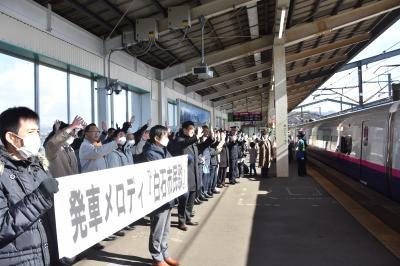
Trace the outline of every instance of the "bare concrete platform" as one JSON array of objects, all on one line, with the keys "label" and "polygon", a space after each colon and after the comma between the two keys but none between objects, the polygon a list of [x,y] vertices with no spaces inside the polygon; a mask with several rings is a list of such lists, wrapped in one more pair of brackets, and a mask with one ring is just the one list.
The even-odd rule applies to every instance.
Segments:
[{"label": "bare concrete platform", "polygon": [[[177,217],[174,209],[172,232],[170,238],[170,254],[180,259],[183,266],[203,266],[286,265],[353,265],[383,265],[388,266],[400,265],[400,261],[366,230],[334,199],[310,177],[297,177],[295,170],[292,166],[290,178],[272,178],[260,180],[259,178],[243,178],[239,184],[225,188],[211,200],[196,207],[196,216],[193,220],[201,222],[199,226],[190,228],[186,233],[176,228]],[[91,251],[87,258],[75,264],[80,266],[99,265],[151,265],[151,260],[147,249],[149,230],[147,220],[143,220],[134,231],[127,232],[127,235],[110,242],[105,242],[106,248],[102,251]]]}]

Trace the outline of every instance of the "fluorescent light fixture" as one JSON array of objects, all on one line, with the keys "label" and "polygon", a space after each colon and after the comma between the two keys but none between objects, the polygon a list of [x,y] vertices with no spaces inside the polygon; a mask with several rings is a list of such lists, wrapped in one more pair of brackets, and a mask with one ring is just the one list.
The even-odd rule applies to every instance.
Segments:
[{"label": "fluorescent light fixture", "polygon": [[281,39],[283,34],[283,29],[285,20],[286,10],[285,8],[282,8],[281,13],[280,22],[279,33],[278,38]]}]

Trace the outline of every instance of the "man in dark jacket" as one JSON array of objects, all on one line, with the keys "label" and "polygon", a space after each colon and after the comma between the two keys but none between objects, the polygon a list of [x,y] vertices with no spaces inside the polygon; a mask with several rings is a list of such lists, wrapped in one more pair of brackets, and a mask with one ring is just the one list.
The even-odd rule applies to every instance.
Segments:
[{"label": "man in dark jacket", "polygon": [[[226,174],[229,167],[230,158],[229,157],[229,149],[227,145],[227,143],[224,143],[221,150],[220,157],[218,173],[218,187],[221,188],[224,186],[228,186],[226,185],[225,184]],[[225,133],[221,132],[221,139],[225,139]]]},{"label": "man in dark jacket", "polygon": [[[38,125],[39,117],[34,111],[24,107],[13,107],[0,114],[0,137],[4,146],[0,146],[0,265],[51,265],[50,252],[54,245],[49,245],[53,239],[50,229],[48,213],[53,204],[53,194],[58,191],[58,182],[49,176],[37,157],[41,144]],[[52,259],[57,262],[57,257]]]},{"label": "man in dark jacket", "polygon": [[187,228],[186,225],[198,225],[198,222],[191,222],[191,215],[193,208],[196,192],[200,190],[201,186],[201,177],[199,173],[199,161],[198,157],[199,153],[199,148],[203,150],[203,147],[211,145],[211,141],[206,141],[198,146],[197,143],[203,134],[201,126],[198,128],[197,135],[195,135],[195,129],[193,121],[187,121],[182,124],[182,128],[176,137],[174,141],[172,141],[168,147],[171,153],[175,156],[186,154],[188,155],[188,188],[189,192],[179,198],[178,213],[179,224],[178,228],[186,232]]},{"label": "man in dark jacket", "polygon": [[[165,266],[166,264],[172,266],[178,266],[179,262],[169,256],[168,249],[168,241],[171,222],[170,223],[171,213],[171,209],[175,206],[175,201],[173,200],[154,211],[149,215],[151,220],[149,243],[149,250],[153,259],[153,266]],[[167,146],[169,141],[168,136],[168,130],[165,126],[157,125],[150,129],[150,139],[143,148],[143,153],[146,161],[152,161],[159,160],[171,157],[170,153],[167,150]]]},{"label": "man in dark jacket", "polygon": [[238,183],[235,179],[239,177],[238,168],[238,163],[239,157],[240,147],[237,140],[238,135],[231,135],[229,138],[228,148],[229,150],[229,183],[233,185],[237,183]]}]

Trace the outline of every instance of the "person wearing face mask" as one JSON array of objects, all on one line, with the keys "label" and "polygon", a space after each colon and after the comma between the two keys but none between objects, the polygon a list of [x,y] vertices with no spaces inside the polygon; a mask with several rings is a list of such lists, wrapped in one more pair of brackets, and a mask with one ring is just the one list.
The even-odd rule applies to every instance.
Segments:
[{"label": "person wearing face mask", "polygon": [[58,183],[56,179],[52,178],[45,168],[43,163],[36,159],[41,145],[39,134],[39,117],[35,112],[25,107],[13,107],[0,114],[0,136],[2,144],[0,150],[0,265],[32,265],[39,266],[51,264],[52,249],[51,240],[53,236],[49,227],[49,217],[48,212],[53,205],[53,199],[54,193],[58,192]]},{"label": "person wearing face mask", "polygon": [[118,167],[122,166],[129,165],[129,162],[127,157],[124,152],[123,148],[126,143],[126,138],[125,133],[121,129],[117,129],[113,134],[111,137],[117,143],[118,147],[108,154],[106,156],[107,167],[110,168]]},{"label": "person wearing face mask", "polygon": [[134,165],[133,152],[135,143],[134,136],[133,136],[131,128],[129,128],[125,131],[124,131],[126,138],[126,142],[123,146],[123,151],[126,156],[128,160],[128,164],[132,165],[133,163]]},{"label": "person wearing face mask", "polygon": [[[179,262],[168,255],[168,244],[169,232],[171,224],[171,210],[175,204],[175,200],[165,204],[150,214],[151,223],[149,241],[149,248],[153,261],[153,266],[178,266]],[[152,161],[159,160],[171,157],[170,153],[168,152],[167,147],[169,141],[167,128],[161,125],[156,125],[150,129],[150,139],[143,148],[143,154],[147,161]]]},{"label": "person wearing face mask", "polygon": [[104,144],[100,143],[100,132],[95,123],[93,123],[86,126],[84,131],[85,133],[85,138],[80,147],[79,152],[79,157],[82,169],[82,172],[86,172],[102,170],[107,169],[107,163],[105,159],[105,156],[114,151],[113,150],[118,148],[117,141],[113,139],[108,143]]},{"label": "person wearing face mask", "polygon": [[64,122],[58,121],[53,125],[53,130],[46,139],[43,146],[44,146],[47,158],[49,162],[49,170],[54,178],[70,175],[78,174],[78,164],[76,156],[74,151],[71,146],[75,138],[75,131],[83,128],[85,123],[82,117],[76,116],[71,125],[65,124]]}]

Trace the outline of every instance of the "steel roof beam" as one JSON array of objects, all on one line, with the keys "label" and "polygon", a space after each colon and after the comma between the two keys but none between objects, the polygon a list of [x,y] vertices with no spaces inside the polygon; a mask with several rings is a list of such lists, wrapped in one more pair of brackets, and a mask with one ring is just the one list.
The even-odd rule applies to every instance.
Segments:
[{"label": "steel roof beam", "polygon": [[[264,78],[259,80],[258,80],[238,86],[233,87],[227,90],[218,91],[218,92],[204,96],[203,95],[203,100],[211,100],[227,95],[245,90],[256,86],[265,84],[270,82],[270,78]],[[319,62],[310,64],[306,66],[298,68],[292,70],[287,72],[287,77],[293,76],[313,70],[319,68],[338,63],[347,60],[347,56],[340,56],[338,57]]]},{"label": "steel roof beam", "polygon": [[[246,5],[253,4],[260,0],[228,0],[230,1],[222,0],[216,0],[201,5],[193,8],[190,10],[192,19],[191,24],[193,25],[199,23],[198,18],[202,15],[207,19],[226,13]],[[168,24],[168,19],[161,19],[158,24],[159,34],[162,35],[169,31]]]},{"label": "steel roof beam", "polygon": [[[247,68],[242,69],[222,76],[204,81],[187,87],[185,91],[187,93],[195,92],[203,89],[209,87],[221,84],[228,81],[250,75],[256,73],[260,71],[271,69],[272,66],[271,61],[263,64]],[[349,39],[341,40],[334,43],[323,45],[317,48],[297,53],[290,54],[286,56],[287,63],[290,63],[330,51],[339,47],[343,47],[357,43],[366,41],[370,39],[370,35],[366,33],[359,35]]]},{"label": "steel roof beam", "polygon": [[203,96],[203,101],[206,100],[210,100],[217,99],[217,98],[237,92],[252,88],[257,86],[266,84],[270,82],[270,78],[263,78],[247,83],[246,81],[245,83],[238,86],[231,87],[231,88],[216,92],[216,93],[211,94]]},{"label": "steel roof beam", "polygon": [[[319,19],[313,22],[299,25],[286,30],[286,42],[285,46],[289,46],[311,38],[315,38],[322,34],[327,34],[332,31],[352,25],[364,20],[369,19],[400,8],[400,0],[384,0],[370,4],[367,4],[359,8],[345,11],[337,15]],[[272,49],[274,35],[270,35],[229,47],[222,51],[210,53],[206,56],[206,62],[212,66],[247,56],[265,50]],[[198,63],[198,58],[194,58],[163,71],[163,80],[185,75],[191,72],[192,67]]]},{"label": "steel roof beam", "polygon": [[187,93],[195,92],[205,88],[217,85],[219,85],[228,81],[231,81],[235,79],[250,75],[256,73],[260,71],[263,71],[271,68],[271,62],[266,63],[254,66],[248,68],[244,68],[240,70],[227,74],[223,75],[219,77],[207,80],[187,87],[185,91]]},{"label": "steel roof beam", "polygon": [[259,89],[238,95],[221,100],[213,103],[213,107],[221,106],[221,105],[237,100],[243,99],[245,97],[255,96],[260,94],[263,93],[270,93],[264,88],[259,88]]},{"label": "steel roof beam", "polygon": [[75,9],[83,13],[96,21],[108,30],[111,31],[113,30],[113,26],[101,18],[84,6],[79,3],[75,0],[65,0],[65,2],[66,2],[72,6]]}]

